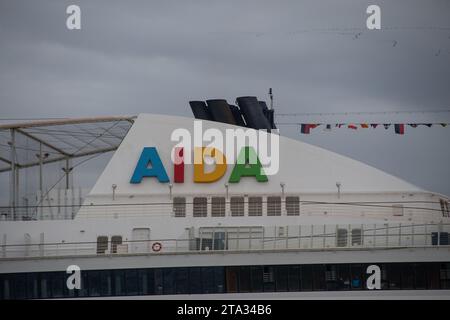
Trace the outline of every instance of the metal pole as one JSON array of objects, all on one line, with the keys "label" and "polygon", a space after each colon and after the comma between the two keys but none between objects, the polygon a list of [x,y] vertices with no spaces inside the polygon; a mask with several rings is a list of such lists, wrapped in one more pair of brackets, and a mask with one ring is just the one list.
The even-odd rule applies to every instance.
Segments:
[{"label": "metal pole", "polygon": [[70,175],[69,177],[70,169],[69,158],[67,158],[66,161],[66,166],[65,170],[66,176],[66,190],[70,189],[69,188],[69,181]]},{"label": "metal pole", "polygon": [[39,181],[40,195],[40,199],[39,203],[40,207],[41,219],[43,216],[43,210],[42,206],[43,200],[43,162],[42,147],[42,143],[40,143],[39,146]]},{"label": "metal pole", "polygon": [[[43,173],[43,168],[42,157],[43,159],[42,150],[42,143],[40,143],[39,146],[39,187],[42,194],[43,186],[43,181],[42,177]],[[41,200],[42,202],[42,198],[41,196]]]},{"label": "metal pole", "polygon": [[10,158],[11,164],[10,185],[10,207],[12,220],[15,220],[15,208],[16,204],[15,200],[16,198],[15,194],[16,190],[16,179],[15,172],[16,168],[15,157],[15,130],[11,128],[11,151]]},{"label": "metal pole", "polygon": [[[20,170],[18,166],[15,170],[15,193],[15,203],[16,207],[19,206],[19,170]],[[21,211],[20,208],[16,208],[15,213],[16,219],[20,218],[21,213],[19,212]]]},{"label": "metal pole", "polygon": [[272,88],[269,88],[269,92],[270,104],[270,109],[273,110],[273,93]]}]

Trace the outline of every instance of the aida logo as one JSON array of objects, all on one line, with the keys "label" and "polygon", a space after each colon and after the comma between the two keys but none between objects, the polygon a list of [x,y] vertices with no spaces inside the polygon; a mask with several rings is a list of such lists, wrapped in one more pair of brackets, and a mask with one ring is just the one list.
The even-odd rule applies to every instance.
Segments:
[{"label": "aida logo", "polygon": [[[194,173],[194,182],[199,183],[209,183],[217,181],[223,177],[227,170],[227,160],[224,154],[216,148],[208,147],[194,147],[194,163],[193,167]],[[136,184],[141,183],[143,178],[150,177],[157,178],[159,182],[164,183],[170,182],[167,172],[155,147],[145,147],[142,151],[134,172],[129,183]],[[242,177],[252,177],[258,182],[267,182],[268,179],[263,169],[260,161],[253,147],[246,146],[242,148],[238,155],[237,160],[227,182],[236,183],[240,181]],[[185,174],[184,148],[177,147],[173,150],[175,157],[173,163],[174,183],[184,183]],[[207,163],[207,159],[211,159],[207,165],[213,166],[213,170],[206,170]]]},{"label": "aida logo", "polygon": [[238,183],[243,178],[255,179],[258,183],[268,181],[267,176],[277,174],[279,169],[279,135],[259,130],[241,128],[220,130],[214,127],[203,130],[202,121],[195,120],[192,131],[185,128],[177,128],[172,131],[170,139],[174,144],[171,150],[170,165],[164,165],[156,147],[144,147],[141,153],[129,183],[136,184],[140,183],[145,178],[155,178],[162,183],[171,182],[166,170],[173,167],[173,183],[185,183],[185,167],[189,164],[189,170],[193,170],[193,183],[209,183],[217,181],[226,175],[227,171],[232,167],[227,182]]}]

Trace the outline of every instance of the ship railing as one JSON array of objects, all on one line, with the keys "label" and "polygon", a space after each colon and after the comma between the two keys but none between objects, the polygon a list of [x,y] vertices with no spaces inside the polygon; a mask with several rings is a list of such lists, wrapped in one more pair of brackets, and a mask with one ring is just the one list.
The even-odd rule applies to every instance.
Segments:
[{"label": "ship railing", "polygon": [[172,254],[256,251],[278,251],[327,250],[333,251],[344,250],[359,250],[397,248],[416,248],[441,247],[450,249],[449,242],[450,224],[388,224],[360,225],[326,225],[272,226],[268,227],[254,226],[210,227],[201,227],[191,238],[169,239],[130,240],[112,243],[84,242],[38,243],[13,244],[2,243],[0,259],[44,257],[85,256],[123,255],[148,254]]}]

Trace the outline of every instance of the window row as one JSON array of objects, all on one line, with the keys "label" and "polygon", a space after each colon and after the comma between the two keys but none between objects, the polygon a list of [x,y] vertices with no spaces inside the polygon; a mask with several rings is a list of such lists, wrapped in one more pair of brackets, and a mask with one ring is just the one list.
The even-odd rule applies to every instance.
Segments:
[{"label": "window row", "polygon": [[[225,197],[211,197],[209,213],[213,217],[224,217],[226,214],[226,201]],[[208,217],[208,197],[193,197],[192,215],[195,217]],[[230,216],[244,216],[246,204],[245,198],[240,196],[231,196],[229,202]],[[263,216],[263,197],[257,196],[249,196],[247,203],[248,216]],[[268,216],[281,216],[282,212],[282,198],[278,196],[270,196],[266,198],[267,207],[266,211]],[[300,214],[300,200],[298,196],[288,196],[284,198],[286,214],[294,216]],[[186,217],[186,211],[187,205],[185,197],[173,197],[173,212],[175,217]]]},{"label": "window row", "polygon": [[[68,290],[66,286],[67,273],[63,272],[44,272],[34,273],[0,274],[0,299],[27,299],[77,297],[121,296],[154,295],[194,294],[264,292],[335,291],[358,290],[367,290],[366,282],[369,275],[366,272],[369,264],[317,264],[313,265],[269,265],[216,267],[188,267],[141,269],[101,270],[92,270],[82,271],[81,290]],[[450,289],[450,262],[444,263],[385,263],[377,264],[381,270],[381,289],[386,290]]]},{"label": "window row", "polygon": [[[108,236],[98,236],[97,239],[97,254],[103,254],[108,252],[109,248],[109,240]],[[110,253],[120,253],[118,252],[118,248],[122,243],[122,236],[112,236],[111,238],[111,242]]]}]

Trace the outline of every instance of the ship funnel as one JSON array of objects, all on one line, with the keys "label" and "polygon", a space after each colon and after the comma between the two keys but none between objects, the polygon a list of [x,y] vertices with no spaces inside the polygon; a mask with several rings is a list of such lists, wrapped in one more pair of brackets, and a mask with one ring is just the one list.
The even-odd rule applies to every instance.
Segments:
[{"label": "ship funnel", "polygon": [[[257,98],[252,96],[248,96],[244,97],[238,97],[236,100],[239,107],[243,115],[248,127],[256,129],[263,129],[270,130],[272,126],[271,125],[265,115],[264,116],[263,108]],[[264,107],[267,108],[267,106]]]},{"label": "ship funnel", "polygon": [[222,99],[214,99],[212,100],[208,100],[206,101],[210,112],[214,121],[231,124],[236,125],[235,117],[234,117],[229,105],[228,104],[226,100]]},{"label": "ship funnel", "polygon": [[230,109],[234,117],[235,121],[238,126],[246,127],[245,120],[244,122],[243,116],[241,113],[241,112],[238,107],[234,105],[230,105]]},{"label": "ship funnel", "polygon": [[268,121],[270,125],[271,129],[276,129],[276,126],[274,122],[274,110],[268,108],[266,102],[264,101],[258,101],[260,105],[264,115]]},{"label": "ship funnel", "polygon": [[189,101],[190,106],[195,118],[197,119],[206,120],[213,120],[212,116],[211,115],[205,102],[203,101]]}]

